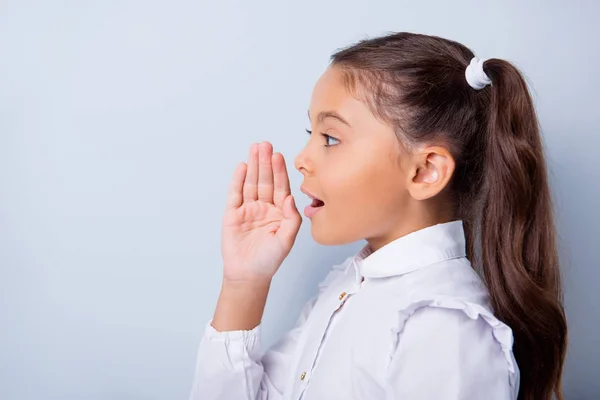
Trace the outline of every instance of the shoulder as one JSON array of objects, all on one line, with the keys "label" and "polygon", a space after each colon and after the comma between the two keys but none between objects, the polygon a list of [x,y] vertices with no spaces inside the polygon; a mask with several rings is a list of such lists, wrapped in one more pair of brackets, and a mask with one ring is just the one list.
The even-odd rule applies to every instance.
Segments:
[{"label": "shoulder", "polygon": [[456,364],[455,368],[472,368],[476,369],[486,366],[491,375],[491,364],[498,373],[508,374],[510,386],[518,391],[519,372],[513,352],[513,334],[511,328],[494,316],[492,312],[482,305],[458,298],[445,296],[438,296],[433,298],[416,301],[398,309],[396,313],[396,320],[392,329],[396,338],[394,349],[394,354],[409,352],[425,359],[429,356],[437,360],[445,357],[445,362]]},{"label": "shoulder", "polygon": [[473,334],[475,329],[488,331],[499,345],[508,351],[512,351],[513,341],[512,329],[493,315],[491,311],[479,304],[472,303],[463,299],[443,296],[435,298],[417,301],[397,310],[397,320],[394,329],[397,333],[402,333],[406,326],[434,326],[440,328],[445,328],[442,333],[446,336],[452,334],[457,336]]},{"label": "shoulder", "polygon": [[[407,285],[402,292],[396,291],[391,302],[393,342],[391,359],[401,354],[406,358],[406,352],[425,359],[438,360],[445,357],[445,361],[451,370],[462,369],[465,374],[470,373],[464,369],[472,368],[480,377],[482,373],[478,369],[485,365],[490,379],[502,375],[507,376],[514,394],[518,389],[519,381],[519,371],[513,351],[513,333],[511,328],[495,316],[491,307],[488,290],[480,277],[473,269],[467,258],[457,258],[424,268],[411,274],[401,285]],[[456,363],[451,368],[450,363]]]}]

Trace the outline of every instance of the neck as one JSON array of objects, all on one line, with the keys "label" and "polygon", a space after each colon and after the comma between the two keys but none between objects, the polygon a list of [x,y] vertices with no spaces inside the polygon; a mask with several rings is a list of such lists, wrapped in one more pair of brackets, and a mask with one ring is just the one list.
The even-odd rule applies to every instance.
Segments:
[{"label": "neck", "polygon": [[430,204],[425,204],[427,201],[420,201],[410,207],[394,218],[390,218],[390,222],[382,232],[366,239],[372,251],[375,251],[389,243],[408,234],[431,226],[456,220],[456,216],[445,207],[437,206]]}]

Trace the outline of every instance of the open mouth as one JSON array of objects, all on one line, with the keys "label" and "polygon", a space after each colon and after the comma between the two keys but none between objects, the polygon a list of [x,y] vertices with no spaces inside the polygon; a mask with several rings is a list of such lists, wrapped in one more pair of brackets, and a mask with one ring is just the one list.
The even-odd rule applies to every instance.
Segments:
[{"label": "open mouth", "polygon": [[310,192],[303,187],[301,187],[301,191],[307,195],[311,200],[311,203],[305,207],[304,212],[305,216],[309,218],[312,218],[316,213],[322,209],[325,204],[322,200],[316,197]]},{"label": "open mouth", "polygon": [[301,185],[301,191],[305,194],[311,199],[311,203],[305,207],[304,211],[305,217],[312,218],[316,213],[322,209],[325,204],[322,200],[318,198],[305,187]]},{"label": "open mouth", "polygon": [[324,206],[324,202],[322,200],[315,198],[314,197],[310,206],[314,208],[316,208]]}]

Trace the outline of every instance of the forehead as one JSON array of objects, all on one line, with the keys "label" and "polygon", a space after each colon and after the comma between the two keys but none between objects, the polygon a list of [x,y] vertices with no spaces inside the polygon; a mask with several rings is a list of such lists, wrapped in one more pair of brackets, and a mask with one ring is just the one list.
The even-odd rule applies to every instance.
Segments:
[{"label": "forehead", "polygon": [[334,111],[338,113],[353,126],[357,126],[359,122],[375,118],[365,104],[353,96],[346,88],[343,81],[343,73],[339,68],[330,66],[319,78],[313,90],[309,111],[312,121],[321,111]]},{"label": "forehead", "polygon": [[[350,124],[350,127],[344,126],[339,126],[340,132],[350,132],[353,139],[358,139],[357,143],[369,147],[380,147],[387,148],[386,152],[397,154],[398,141],[395,132],[394,127],[382,121],[376,117],[366,103],[358,99],[346,89],[343,79],[343,72],[338,67],[330,66],[321,76],[315,85],[312,96],[309,111],[311,124],[319,125],[317,117],[321,112],[335,112]],[[358,95],[362,97],[363,93],[357,90]],[[336,121],[332,117],[326,121]]]}]

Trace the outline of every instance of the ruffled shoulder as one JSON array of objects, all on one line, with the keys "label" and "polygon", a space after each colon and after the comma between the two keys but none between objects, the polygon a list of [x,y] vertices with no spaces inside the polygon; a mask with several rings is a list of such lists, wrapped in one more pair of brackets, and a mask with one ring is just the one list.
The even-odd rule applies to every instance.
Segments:
[{"label": "ruffled shoulder", "polygon": [[511,387],[518,392],[519,376],[519,370],[513,352],[513,345],[514,341],[513,336],[512,329],[494,316],[488,309],[479,304],[457,298],[437,296],[436,298],[415,301],[398,309],[397,318],[392,328],[395,340],[394,346],[397,346],[397,341],[404,328],[406,322],[415,311],[425,307],[429,307],[442,308],[461,311],[470,318],[474,320],[480,318],[486,322],[492,330],[493,336],[497,343],[500,345],[508,365]]}]

